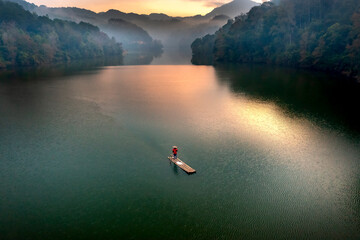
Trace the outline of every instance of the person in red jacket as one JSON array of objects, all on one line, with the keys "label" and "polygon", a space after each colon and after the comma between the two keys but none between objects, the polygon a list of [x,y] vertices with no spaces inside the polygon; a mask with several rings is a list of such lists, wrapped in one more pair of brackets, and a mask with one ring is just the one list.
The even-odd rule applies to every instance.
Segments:
[{"label": "person in red jacket", "polygon": [[174,146],[172,151],[173,153],[174,160],[175,159],[177,159],[178,148],[175,146]]}]

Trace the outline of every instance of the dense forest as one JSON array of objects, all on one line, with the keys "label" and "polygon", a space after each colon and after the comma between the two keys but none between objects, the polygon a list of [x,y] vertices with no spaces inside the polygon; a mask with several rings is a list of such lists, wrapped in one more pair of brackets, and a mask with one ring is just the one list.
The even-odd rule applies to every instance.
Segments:
[{"label": "dense forest", "polygon": [[213,35],[209,35],[195,40],[192,44],[193,57],[191,61],[195,64],[216,64],[232,62],[237,63],[266,63],[299,67],[338,72],[360,80],[360,0],[278,0],[277,1],[267,2],[250,10],[247,14],[239,16],[230,21]]},{"label": "dense forest", "polygon": [[115,39],[111,39],[104,33],[99,30],[99,28],[84,22],[77,23],[66,21],[56,19],[52,20],[44,16],[38,16],[25,10],[19,4],[8,2],[4,2],[0,0],[0,68],[12,66],[34,66],[58,62],[68,62],[72,60],[81,59],[115,56],[122,62],[123,50],[121,44],[116,42]]}]

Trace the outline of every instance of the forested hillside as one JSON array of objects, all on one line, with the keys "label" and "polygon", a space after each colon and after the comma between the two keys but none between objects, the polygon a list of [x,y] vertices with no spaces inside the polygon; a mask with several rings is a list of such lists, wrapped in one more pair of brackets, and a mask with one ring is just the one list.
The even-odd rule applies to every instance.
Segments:
[{"label": "forested hillside", "polygon": [[231,62],[242,63],[246,62],[259,63],[266,63],[317,69],[338,72],[360,79],[360,0],[281,0],[277,3],[269,2],[253,8],[247,14],[236,17],[234,21],[230,21],[213,35],[209,35],[195,40],[192,45],[193,57],[191,61],[195,64],[211,64]]},{"label": "forested hillside", "polygon": [[234,0],[216,8],[208,14],[204,16],[199,15],[187,17],[174,17],[159,13],[146,14],[128,13],[112,9],[105,12],[96,13],[90,10],[73,7],[47,7],[43,5],[39,6],[29,3],[24,0],[7,0],[5,1],[16,2],[31,12],[35,13],[40,16],[47,16],[51,19],[58,19],[77,22],[85,22],[97,26],[110,37],[114,37],[116,41],[121,42],[125,52],[124,62],[127,64],[148,64],[158,57],[165,55],[164,59],[167,59],[176,63],[184,61],[188,62],[191,57],[191,50],[190,45],[195,39],[209,33],[213,33],[226,23],[228,19],[242,13],[246,13],[251,7],[258,5],[258,3],[248,0]]},{"label": "forested hillside", "polygon": [[77,59],[85,59],[103,57],[116,56],[122,61],[123,51],[122,46],[113,39],[110,38],[96,27],[90,24],[82,22],[78,24],[73,22],[58,20],[51,20],[47,17],[40,17],[25,10],[17,4],[9,2],[4,2],[0,0],[0,67],[17,66],[33,66],[57,62],[69,61]]},{"label": "forested hillside", "polygon": [[[81,21],[89,23],[99,27],[101,31],[105,32],[108,36],[113,37],[119,42],[121,42],[123,47],[126,52],[132,54],[136,53],[142,55],[152,57],[161,55],[163,47],[160,41],[152,38],[147,31],[135,24],[121,17],[127,14],[114,14],[113,17],[109,17],[104,13],[100,13],[98,14],[89,10],[77,8],[49,8],[44,6],[40,6],[32,10],[39,15],[43,16],[47,15],[51,18],[55,18],[64,20],[68,20],[76,22],[81,22]],[[117,11],[108,11],[111,12],[119,12]]]}]

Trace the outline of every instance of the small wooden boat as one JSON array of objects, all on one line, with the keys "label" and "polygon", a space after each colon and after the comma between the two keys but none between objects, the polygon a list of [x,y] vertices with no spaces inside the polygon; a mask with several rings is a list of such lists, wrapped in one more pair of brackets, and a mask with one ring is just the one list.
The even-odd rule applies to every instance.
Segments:
[{"label": "small wooden boat", "polygon": [[192,168],[178,158],[176,158],[175,160],[173,156],[169,156],[168,159],[178,166],[180,168],[186,172],[186,173],[191,174],[196,173],[196,170]]}]

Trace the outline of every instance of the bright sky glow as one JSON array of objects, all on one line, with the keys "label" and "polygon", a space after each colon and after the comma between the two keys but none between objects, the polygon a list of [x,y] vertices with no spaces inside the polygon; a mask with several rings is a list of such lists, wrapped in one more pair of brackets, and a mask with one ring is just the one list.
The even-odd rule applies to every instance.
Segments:
[{"label": "bright sky glow", "polygon": [[[116,9],[125,12],[133,12],[141,14],[158,13],[164,13],[173,16],[191,16],[199,14],[203,15],[209,12],[216,7],[226,3],[231,2],[231,0],[114,0],[51,0],[29,0],[27,1],[39,5],[45,5],[49,7],[74,7],[85,8],[97,12],[102,12],[111,9]],[[262,0],[252,0],[256,2],[262,2]]]}]

